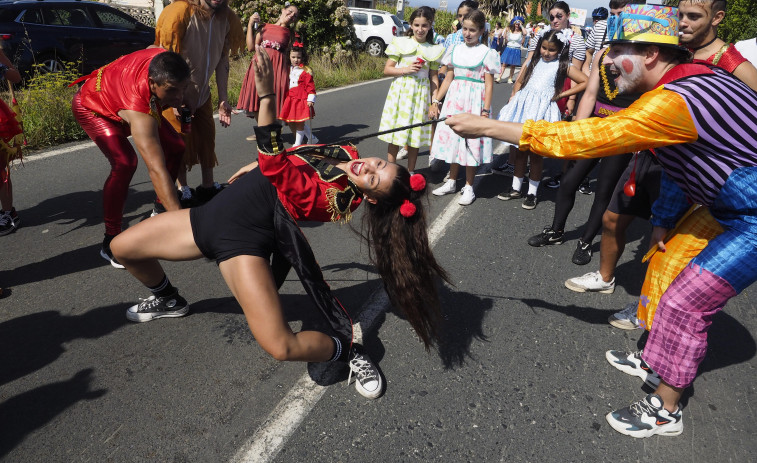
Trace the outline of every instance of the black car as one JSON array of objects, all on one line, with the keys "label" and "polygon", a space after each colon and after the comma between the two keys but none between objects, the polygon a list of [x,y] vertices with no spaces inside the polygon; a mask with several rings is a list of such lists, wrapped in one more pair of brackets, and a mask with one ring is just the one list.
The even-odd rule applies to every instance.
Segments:
[{"label": "black car", "polygon": [[0,35],[3,51],[21,72],[29,73],[35,64],[42,65],[41,71],[53,72],[61,69],[61,62],[81,62],[81,72],[88,73],[124,55],[151,45],[155,38],[154,29],[138,21],[131,16],[103,3],[75,0],[30,0],[14,1],[0,0]]}]

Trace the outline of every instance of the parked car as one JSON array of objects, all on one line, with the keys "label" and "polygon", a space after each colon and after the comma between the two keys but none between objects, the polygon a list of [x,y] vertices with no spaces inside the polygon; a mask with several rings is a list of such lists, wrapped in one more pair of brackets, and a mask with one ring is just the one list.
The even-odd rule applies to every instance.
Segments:
[{"label": "parked car", "polygon": [[16,1],[0,0],[0,34],[3,50],[20,71],[28,75],[37,63],[42,72],[55,72],[62,68],[62,62],[82,61],[80,72],[88,73],[124,55],[151,45],[155,38],[154,29],[138,21],[129,15],[103,3],[77,0],[26,0]]},{"label": "parked car", "polygon": [[397,16],[385,11],[372,9],[354,8],[349,8],[357,38],[365,44],[365,48],[368,53],[373,56],[380,56],[386,47],[394,37],[401,36],[404,30],[403,24]]}]

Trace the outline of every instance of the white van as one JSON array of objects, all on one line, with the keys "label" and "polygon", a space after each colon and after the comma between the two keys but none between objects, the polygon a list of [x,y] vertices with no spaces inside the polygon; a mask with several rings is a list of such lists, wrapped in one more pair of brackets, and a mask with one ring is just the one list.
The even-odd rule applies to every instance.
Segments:
[{"label": "white van", "polygon": [[403,35],[404,28],[402,23],[397,16],[382,10],[358,8],[348,8],[352,17],[356,35],[365,45],[366,51],[373,56],[380,56],[393,38]]}]

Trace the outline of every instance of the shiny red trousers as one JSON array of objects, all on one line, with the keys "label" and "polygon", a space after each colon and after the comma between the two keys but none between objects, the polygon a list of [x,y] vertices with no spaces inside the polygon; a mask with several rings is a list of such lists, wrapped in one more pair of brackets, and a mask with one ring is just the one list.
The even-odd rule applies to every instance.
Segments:
[{"label": "shiny red trousers", "polygon": [[[130,182],[137,168],[138,160],[135,149],[127,138],[130,134],[130,126],[97,115],[81,105],[80,92],[72,100],[72,109],[75,119],[103,153],[111,164],[111,171],[105,182],[103,189],[103,202],[105,229],[107,235],[115,235],[121,232],[124,207]],[[162,148],[167,169],[174,183],[182,160],[185,147],[184,141],[163,116],[158,129],[159,139]]]}]

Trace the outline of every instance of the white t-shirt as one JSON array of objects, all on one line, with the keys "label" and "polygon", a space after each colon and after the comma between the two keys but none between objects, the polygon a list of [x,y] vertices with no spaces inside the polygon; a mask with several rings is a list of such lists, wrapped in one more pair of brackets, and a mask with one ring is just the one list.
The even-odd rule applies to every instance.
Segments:
[{"label": "white t-shirt", "polygon": [[752,38],[735,43],[736,49],[741,53],[743,57],[750,61],[757,68],[757,38]]}]

